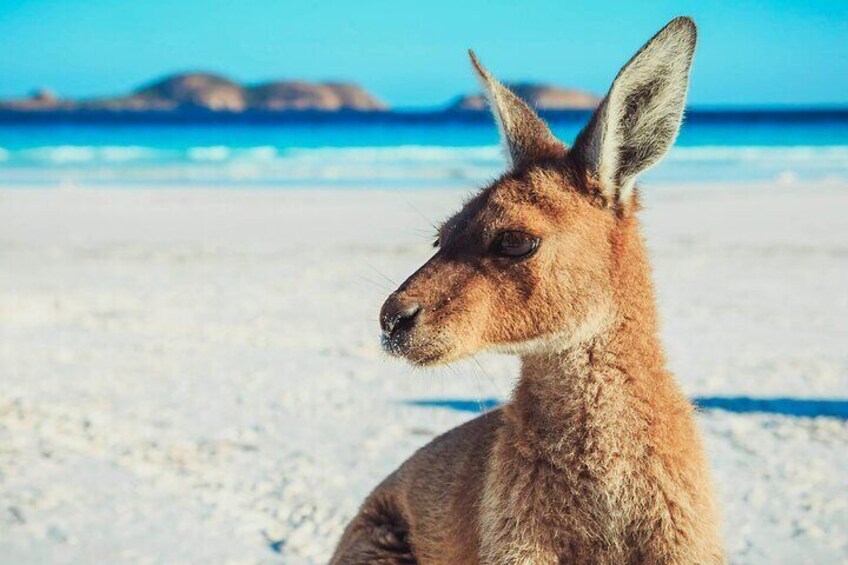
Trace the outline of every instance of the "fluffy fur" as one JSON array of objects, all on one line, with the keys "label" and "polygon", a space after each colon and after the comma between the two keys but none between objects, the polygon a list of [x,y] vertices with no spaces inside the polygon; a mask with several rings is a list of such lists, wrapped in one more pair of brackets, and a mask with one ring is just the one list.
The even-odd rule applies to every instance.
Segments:
[{"label": "fluffy fur", "polygon": [[[521,354],[521,377],[509,403],[439,437],[420,450],[373,491],[346,530],[331,562],[335,564],[381,563],[464,564],[489,563],[722,563],[723,559],[716,506],[691,406],[667,371],[659,339],[650,270],[637,218],[637,194],[628,188],[636,174],[656,162],[670,146],[679,127],[695,28],[689,19],[674,20],[638,53],[618,76],[609,96],[571,151],[557,141],[533,112],[492,78],[474,58],[474,66],[486,86],[512,160],[512,169],[475,197],[441,227],[438,252],[388,298],[381,314],[388,350],[418,365],[445,363],[488,348]],[[536,252],[520,260],[492,255],[492,244],[504,230],[518,230],[541,239]],[[409,312],[400,331],[397,315]]]},{"label": "fluffy fur", "polygon": [[636,175],[657,163],[674,143],[684,111],[690,71],[697,36],[694,22],[688,18],[677,18],[662,29],[622,68],[592,121],[576,143],[584,152],[583,156],[592,173],[597,177],[609,200],[628,201],[635,185]]}]

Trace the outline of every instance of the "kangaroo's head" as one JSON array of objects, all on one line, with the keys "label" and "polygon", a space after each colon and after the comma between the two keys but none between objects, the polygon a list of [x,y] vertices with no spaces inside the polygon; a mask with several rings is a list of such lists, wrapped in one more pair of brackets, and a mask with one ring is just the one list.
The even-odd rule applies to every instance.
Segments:
[{"label": "kangaroo's head", "polygon": [[635,185],[637,175],[657,163],[673,144],[681,123],[697,31],[690,18],[676,18],[651,39],[619,72],[611,89],[571,149],[556,139],[536,113],[486,71],[471,52],[472,63],[485,91],[501,133],[510,169],[466,204],[459,212],[444,222],[437,236],[435,255],[401,285],[386,301],[380,315],[385,350],[421,366],[448,362],[487,349],[521,352],[565,347],[601,332],[616,314],[614,236],[638,207]]}]

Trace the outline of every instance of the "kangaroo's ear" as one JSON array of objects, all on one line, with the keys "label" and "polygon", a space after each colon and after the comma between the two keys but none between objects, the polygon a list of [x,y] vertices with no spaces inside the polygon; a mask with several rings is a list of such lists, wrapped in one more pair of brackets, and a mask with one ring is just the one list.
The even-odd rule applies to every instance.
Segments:
[{"label": "kangaroo's ear", "polygon": [[689,17],[679,17],[670,22],[639,50],[636,54],[619,72],[608,94],[586,127],[577,138],[573,152],[600,185],[604,195],[610,205],[628,202],[632,195],[637,175],[657,163],[669,150],[678,134],[684,110],[691,64],[696,43],[696,26]]},{"label": "kangaroo's ear", "polygon": [[471,62],[484,90],[487,99],[500,131],[502,141],[511,168],[515,169],[541,160],[558,158],[564,155],[564,144],[556,139],[543,120],[522,100],[498,81],[481,65],[473,51],[469,50]]}]

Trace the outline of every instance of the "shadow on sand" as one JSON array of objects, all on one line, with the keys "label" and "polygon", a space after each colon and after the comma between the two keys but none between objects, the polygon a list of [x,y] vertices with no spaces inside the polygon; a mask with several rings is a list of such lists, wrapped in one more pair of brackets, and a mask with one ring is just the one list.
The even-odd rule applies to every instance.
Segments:
[{"label": "shadow on sand", "polygon": [[[848,419],[848,400],[830,399],[764,398],[738,397],[697,397],[692,400],[699,410],[721,410],[736,413],[762,413],[798,417],[826,417],[842,419]],[[404,402],[412,406],[442,408],[459,411],[479,413],[497,407],[502,402],[495,399],[421,399]]]}]

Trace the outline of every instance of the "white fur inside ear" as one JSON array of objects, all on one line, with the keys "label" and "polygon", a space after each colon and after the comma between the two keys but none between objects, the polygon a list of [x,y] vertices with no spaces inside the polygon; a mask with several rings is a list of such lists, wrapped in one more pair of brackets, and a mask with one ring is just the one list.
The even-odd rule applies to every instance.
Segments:
[{"label": "white fur inside ear", "polygon": [[479,62],[474,54],[470,51],[471,60],[497,124],[510,168],[514,169],[540,158],[550,157],[554,153],[559,153],[564,147],[553,135],[542,119],[520,98],[490,75]]},{"label": "white fur inside ear", "polygon": [[498,99],[498,95],[496,91],[499,85],[492,84],[490,79],[478,72],[476,72],[477,78],[491,111],[497,125],[504,155],[509,169],[513,169],[515,165],[513,157],[514,152],[508,132],[508,128],[504,121],[509,116],[504,116],[501,110],[503,103]]},{"label": "white fur inside ear", "polygon": [[583,152],[610,201],[626,202],[632,196],[637,176],[657,163],[668,151],[677,137],[685,105],[690,67],[696,38],[694,24],[688,18],[678,18],[670,23],[642,48],[620,72],[587,131],[582,134]]}]

